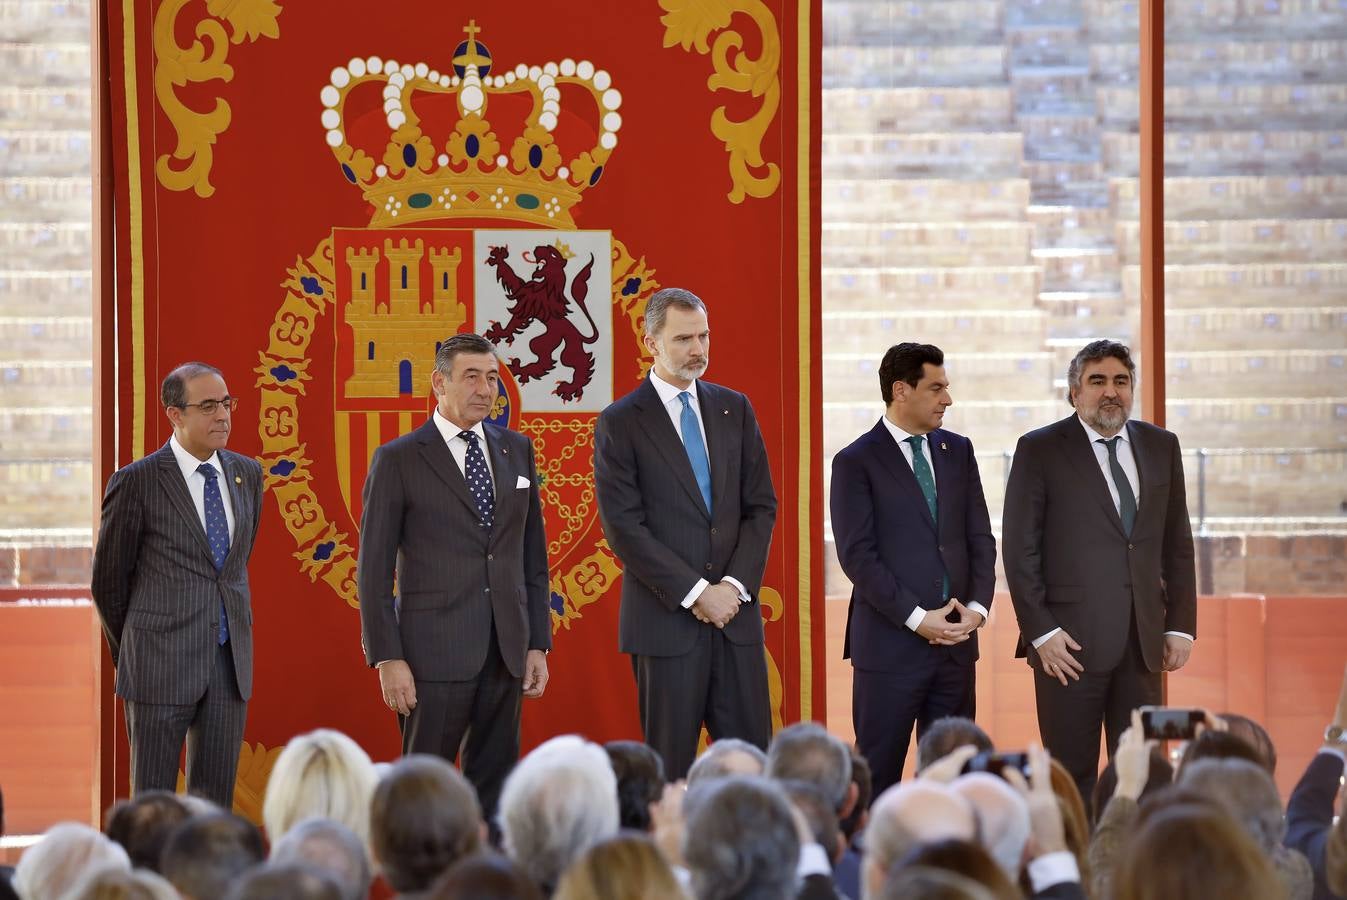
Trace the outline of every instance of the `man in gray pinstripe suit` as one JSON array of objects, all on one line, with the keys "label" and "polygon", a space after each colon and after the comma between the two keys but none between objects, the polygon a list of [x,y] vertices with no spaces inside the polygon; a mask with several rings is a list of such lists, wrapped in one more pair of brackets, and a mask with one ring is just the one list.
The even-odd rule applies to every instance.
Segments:
[{"label": "man in gray pinstripe suit", "polygon": [[116,672],[115,691],[123,698],[131,753],[131,791],[176,790],[179,758],[185,739],[187,790],[230,809],[252,680],[253,638],[247,566],[258,527],[263,487],[261,468],[257,461],[225,449],[237,400],[230,396],[220,370],[194,361],[175,368],[162,383],[161,398],[174,432],[165,447],[115,472],[106,486],[91,586]]},{"label": "man in gray pinstripe suit", "polygon": [[547,549],[532,441],[525,435],[484,422],[498,394],[498,362],[491,344],[476,334],[457,334],[440,344],[431,378],[437,407],[425,425],[380,447],[374,454],[364,486],[358,576],[363,643],[368,663],[377,666],[384,703],[399,714],[403,753],[431,753],[452,761],[461,753],[464,774],[474,786],[489,822],[506,775],[518,759],[521,697],[542,697],[548,678],[545,653],[552,647]]},{"label": "man in gray pinstripe suit", "polygon": [[649,378],[631,393],[610,405],[600,416],[595,431],[595,484],[603,530],[624,568],[619,621],[619,650],[632,655],[645,740],[662,755],[669,779],[683,778],[693,761],[703,722],[713,739],[736,737],[766,748],[771,727],[761,608],[757,601],[778,508],[765,447],[751,404],[742,393],[701,380],[709,359],[709,329],[705,304],[689,291],[671,288],[655,292],[646,307],[644,343],[655,359]]}]

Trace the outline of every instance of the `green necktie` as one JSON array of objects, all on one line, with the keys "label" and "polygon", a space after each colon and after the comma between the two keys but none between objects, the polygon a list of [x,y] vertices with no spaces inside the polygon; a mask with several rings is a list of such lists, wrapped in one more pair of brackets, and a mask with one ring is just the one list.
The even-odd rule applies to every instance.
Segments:
[{"label": "green necktie", "polygon": [[1119,513],[1125,533],[1131,535],[1137,511],[1136,499],[1129,480],[1119,461],[1117,454],[1117,446],[1121,435],[1108,439],[1099,439],[1095,442],[1104,444],[1107,450],[1110,472],[1119,496]]},{"label": "green necktie", "polygon": [[[927,504],[932,520],[938,527],[936,487],[932,471],[922,451],[924,436],[914,435],[905,439],[913,448],[912,468]],[[949,581],[947,573],[943,578],[942,591],[942,601],[949,597]]]}]

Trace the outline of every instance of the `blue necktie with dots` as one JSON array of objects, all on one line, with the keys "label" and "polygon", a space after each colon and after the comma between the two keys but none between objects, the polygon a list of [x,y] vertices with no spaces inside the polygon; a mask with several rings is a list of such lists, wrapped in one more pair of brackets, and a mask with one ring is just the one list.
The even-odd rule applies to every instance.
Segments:
[{"label": "blue necktie with dots", "polygon": [[701,430],[695,412],[690,406],[690,392],[684,391],[677,394],[682,406],[680,417],[680,427],[682,440],[701,494],[705,502],[708,513],[712,508],[712,488],[709,461]]},{"label": "blue necktie with dots", "polygon": [[[912,465],[913,471],[927,504],[932,520],[938,527],[936,487],[932,471],[922,451],[925,436],[915,435],[905,439],[913,448],[913,460]],[[946,573],[943,578],[942,589],[942,600],[949,598],[949,579]]]},{"label": "blue necktie with dots", "polygon": [[483,451],[478,441],[478,437],[474,432],[464,431],[459,436],[468,444],[465,460],[465,477],[469,491],[478,510],[480,520],[484,528],[491,528],[493,523],[494,507],[494,490]]},{"label": "blue necktie with dots", "polygon": [[[207,463],[202,463],[197,470],[205,479],[204,499],[205,531],[217,573],[223,569],[230,545],[229,530],[215,467]],[[217,641],[222,646],[229,638],[227,615],[223,602],[221,603],[220,624]]]}]

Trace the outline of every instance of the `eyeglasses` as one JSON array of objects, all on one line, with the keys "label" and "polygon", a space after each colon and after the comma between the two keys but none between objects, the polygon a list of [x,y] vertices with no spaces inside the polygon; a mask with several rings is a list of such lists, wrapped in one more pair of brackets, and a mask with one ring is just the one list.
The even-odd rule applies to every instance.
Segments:
[{"label": "eyeglasses", "polygon": [[195,403],[182,404],[179,408],[186,409],[194,407],[199,409],[201,413],[208,416],[214,414],[223,406],[227,411],[232,412],[236,410],[239,402],[238,398],[227,396],[221,400],[209,399]]}]

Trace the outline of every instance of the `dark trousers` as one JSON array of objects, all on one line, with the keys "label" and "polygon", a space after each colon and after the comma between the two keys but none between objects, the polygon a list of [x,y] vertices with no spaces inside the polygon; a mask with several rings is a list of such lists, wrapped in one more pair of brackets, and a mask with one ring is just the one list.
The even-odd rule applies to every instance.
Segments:
[{"label": "dark trousers", "polygon": [[500,654],[494,624],[489,637],[490,645],[482,668],[475,678],[463,681],[441,682],[415,681],[417,704],[407,717],[399,716],[403,754],[424,753],[437,755],[453,763],[461,754],[461,767],[465,777],[476,789],[485,820],[492,822],[505,778],[517,762],[519,754],[522,681],[509,673]]},{"label": "dark trousers", "polygon": [[240,749],[246,721],[247,703],[240,695],[230,645],[226,643],[218,648],[206,693],[194,705],[154,704],[127,700],[124,705],[131,758],[131,791],[133,796],[149,790],[177,791],[180,755],[186,741],[186,788],[189,793],[206,798],[229,811],[232,807]]},{"label": "dark trousers", "polygon": [[1162,703],[1161,673],[1150,672],[1144,664],[1134,626],[1121,662],[1109,671],[1082,673],[1078,681],[1069,681],[1064,688],[1057,679],[1045,675],[1039,666],[1033,669],[1039,731],[1044,746],[1073,776],[1084,800],[1088,805],[1098,776],[1101,726],[1106,737],[1107,755],[1112,760],[1121,732],[1129,726],[1131,713],[1137,706]]},{"label": "dark trousers", "polygon": [[771,737],[771,718],[765,652],[763,644],[739,645],[728,640],[722,631],[709,624],[701,628],[691,651],[680,656],[661,657],[637,655],[632,657],[638,692],[640,717],[645,741],[662,756],[667,780],[683,779],[695,758],[701,729],[704,722],[712,740],[737,737],[765,750]]},{"label": "dark trousers", "polygon": [[919,739],[933,722],[946,716],[975,717],[975,665],[956,659],[946,648],[935,648],[933,652],[922,652],[906,659],[904,670],[896,672],[853,669],[853,721],[858,749],[872,769],[872,798],[878,798],[885,789],[901,780],[914,725]]}]

